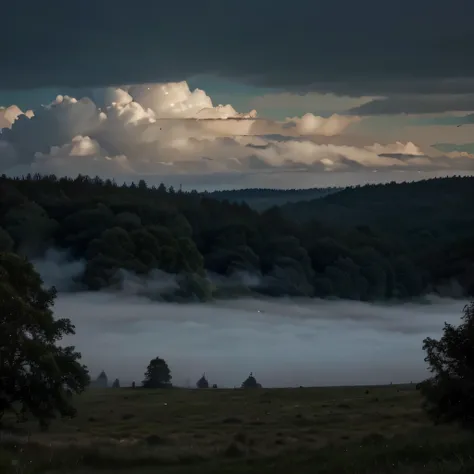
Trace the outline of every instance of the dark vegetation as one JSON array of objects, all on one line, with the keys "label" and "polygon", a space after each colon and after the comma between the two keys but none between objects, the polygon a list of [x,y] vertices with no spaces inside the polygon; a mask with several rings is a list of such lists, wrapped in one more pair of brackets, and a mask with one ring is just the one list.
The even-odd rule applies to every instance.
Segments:
[{"label": "dark vegetation", "polygon": [[245,389],[246,388],[261,388],[261,386],[257,381],[252,372],[250,374],[246,380],[242,383],[241,387]]},{"label": "dark vegetation", "polygon": [[50,247],[68,250],[72,259],[83,259],[86,263],[85,271],[78,279],[85,289],[97,290],[122,286],[125,271],[153,281],[158,270],[174,276],[173,285],[159,290],[152,285],[144,285],[143,291],[156,298],[178,301],[193,299],[204,300],[252,293],[273,296],[310,296],[368,301],[417,298],[432,292],[458,297],[474,295],[474,178],[459,177],[400,184],[374,185],[346,189],[312,201],[295,203],[258,212],[245,203],[233,203],[193,192],[186,193],[162,186],[149,188],[143,180],[136,184],[120,186],[110,180],[80,176],[74,179],[35,175],[19,179],[0,178],[0,249],[11,250],[31,258],[40,256]]},{"label": "dark vegetation", "polygon": [[[242,383],[243,390],[210,390],[205,375],[198,383],[204,390],[175,389],[171,384],[171,371],[165,360],[158,357],[149,362],[141,389],[122,389],[117,378],[112,389],[94,389],[82,393],[90,381],[87,368],[80,364],[80,354],[72,347],[59,346],[62,336],[74,334],[74,327],[68,319],[54,319],[52,310],[57,291],[44,288],[43,281],[25,257],[39,255],[49,246],[64,243],[73,253],[86,259],[89,271],[96,265],[102,270],[92,275],[107,286],[116,271],[127,261],[136,273],[161,269],[180,277],[178,295],[206,280],[206,257],[217,250],[202,251],[208,241],[218,243],[221,250],[232,244],[239,227],[233,220],[239,215],[262,233],[239,243],[255,243],[262,276],[274,275],[276,268],[293,281],[301,270],[312,286],[315,281],[305,274],[304,261],[316,273],[313,261],[304,244],[307,228],[274,209],[259,215],[244,205],[218,203],[195,194],[185,195],[164,189],[148,190],[146,185],[118,188],[111,183],[80,181],[76,195],[73,191],[78,181],[39,177],[12,182],[5,179],[1,182],[3,235],[0,263],[0,472],[31,473],[156,472],[260,473],[264,472],[337,473],[474,473],[472,449],[474,374],[474,302],[464,308],[462,323],[457,327],[446,324],[440,340],[426,338],[423,346],[432,377],[417,385],[383,387],[264,390],[252,374]],[[457,239],[470,235],[471,230],[450,230],[447,210],[445,224],[433,223],[433,228],[444,229],[439,240],[457,247]],[[364,228],[377,254],[392,241],[377,240],[387,231],[382,224],[379,237]],[[407,270],[393,281],[399,287],[418,274],[413,260],[413,273]],[[234,230],[215,240],[222,230],[220,219]],[[458,269],[472,268],[472,259],[460,261]],[[162,193],[161,204],[152,205],[149,198]],[[275,230],[267,235],[264,225],[270,218]],[[456,216],[466,224],[470,222],[467,211]],[[142,223],[149,212],[157,221]],[[463,281],[459,276],[457,285],[468,293]],[[228,264],[242,263],[233,255]],[[102,373],[97,387],[108,378]],[[361,243],[354,238],[351,251]],[[263,262],[272,262],[265,273]],[[269,238],[265,247],[262,234]],[[349,266],[342,275],[350,274]],[[51,424],[58,414],[61,419]]]},{"label": "dark vegetation", "polygon": [[474,302],[464,308],[462,322],[458,327],[445,323],[442,337],[438,340],[431,338],[425,338],[423,348],[427,354],[425,361],[428,363],[433,376],[420,384],[420,389],[424,399],[424,407],[426,411],[436,423],[443,422],[455,422],[467,429],[474,431]]},{"label": "dark vegetation", "polygon": [[209,383],[204,373],[201,378],[197,381],[196,386],[199,389],[205,389],[209,388]]},{"label": "dark vegetation", "polygon": [[[171,388],[171,372],[164,359],[154,358],[147,368],[142,389],[123,389],[114,384],[114,389],[91,389],[79,395],[88,379],[85,368],[78,364],[79,355],[70,348],[58,348],[53,337],[63,325],[73,328],[67,320],[52,321],[51,307],[55,293],[38,289],[39,277],[26,261],[12,254],[3,253],[0,275],[1,302],[6,304],[0,329],[0,398],[5,415],[0,426],[0,473],[97,473],[118,472],[150,473],[157,471],[168,473],[251,473],[276,472],[325,473],[406,474],[418,472],[437,474],[471,473],[474,469],[472,450],[473,326],[474,304],[465,307],[463,324],[456,328],[446,325],[443,337],[438,341],[429,338],[424,341],[428,362],[435,376],[420,384],[426,410],[422,411],[420,393],[414,384],[401,386],[280,389],[262,389],[251,372],[242,385],[243,390],[197,390],[175,389]],[[63,417],[49,426],[43,422],[54,417],[57,411]],[[429,415],[436,420],[456,423],[430,425]],[[22,417],[18,417],[17,407],[21,407]],[[470,429],[460,431],[458,425]]]},{"label": "dark vegetation", "polygon": [[41,279],[30,263],[18,256],[10,253],[0,253],[0,422],[5,412],[13,412],[17,422],[26,421],[30,415],[38,421],[42,429],[46,429],[51,421],[58,414],[64,417],[74,416],[76,412],[71,402],[71,394],[81,393],[89,383],[88,370],[79,362],[81,355],[75,351],[73,346],[60,347],[56,344],[65,336],[74,334],[74,327],[68,319],[55,319],[51,310],[56,294],[54,288],[50,290],[43,288]]},{"label": "dark vegetation", "polygon": [[172,380],[171,372],[165,360],[161,358],[157,357],[152,359],[149,364],[145,373],[145,378],[142,384],[143,388],[150,388],[154,389],[163,388],[171,388],[171,378]]},{"label": "dark vegetation", "polygon": [[0,443],[0,472],[7,474],[26,473],[96,474],[193,473],[265,474],[294,472],[304,474],[419,474],[465,474],[473,472],[472,436],[452,425],[433,426],[420,407],[420,393],[412,386],[393,386],[383,387],[360,387],[240,390],[200,390],[92,389],[74,399],[78,412],[76,417],[55,422],[48,432],[40,432],[33,423],[12,426],[14,432]]}]

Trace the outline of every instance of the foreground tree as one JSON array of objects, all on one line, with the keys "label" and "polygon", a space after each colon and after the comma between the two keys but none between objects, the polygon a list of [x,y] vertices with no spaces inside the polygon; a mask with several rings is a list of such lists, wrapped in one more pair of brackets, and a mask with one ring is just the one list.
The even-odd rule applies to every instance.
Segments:
[{"label": "foreground tree", "polygon": [[62,416],[74,416],[76,412],[71,403],[71,394],[82,392],[89,383],[88,371],[79,361],[81,356],[72,346],[60,347],[56,344],[65,336],[75,334],[74,328],[69,319],[54,319],[52,309],[57,292],[54,287],[48,290],[42,287],[42,280],[28,261],[12,253],[0,253],[0,419],[6,411],[14,412],[20,422],[32,416],[38,420],[42,428],[47,428],[50,421],[58,414]]},{"label": "foreground tree", "polygon": [[171,387],[171,372],[165,360],[158,357],[151,360],[149,364],[145,373],[145,379],[142,383],[144,388],[167,388]]},{"label": "foreground tree", "polygon": [[425,338],[423,348],[427,354],[426,359],[434,376],[421,383],[419,387],[424,398],[424,408],[436,423],[449,422],[458,422],[465,428],[474,429],[474,302],[464,307],[462,319],[462,323],[457,327],[445,323],[442,336],[440,340]]}]

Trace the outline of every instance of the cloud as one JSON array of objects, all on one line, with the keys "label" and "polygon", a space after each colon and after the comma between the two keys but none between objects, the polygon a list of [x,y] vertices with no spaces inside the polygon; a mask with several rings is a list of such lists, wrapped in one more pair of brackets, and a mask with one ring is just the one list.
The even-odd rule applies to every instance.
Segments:
[{"label": "cloud", "polygon": [[323,94],[315,93],[298,94],[289,92],[277,92],[273,93],[267,93],[253,98],[250,103],[254,107],[267,115],[273,111],[288,110],[299,110],[307,111],[309,110],[322,116],[326,116],[335,113],[345,113],[350,109],[361,105],[374,99],[373,97],[356,97],[340,96],[330,93]]},{"label": "cloud", "polygon": [[246,114],[239,114],[230,104],[226,105],[219,105],[214,108],[211,98],[201,89],[190,90],[186,81],[166,84],[147,84],[131,87],[129,91],[138,103],[147,108],[152,110],[157,118],[186,118],[209,119],[219,119],[236,118],[247,119],[256,117],[256,111],[254,110]]},{"label": "cloud", "polygon": [[396,142],[397,143],[387,145],[383,145],[376,143],[371,146],[367,146],[366,149],[375,153],[381,156],[388,155],[411,155],[415,156],[424,154],[414,143],[410,142],[406,143]]},{"label": "cloud", "polygon": [[59,146],[69,142],[77,135],[87,135],[98,129],[105,116],[97,109],[95,104],[88,98],[77,99],[67,96],[60,95],[48,106],[35,110],[34,116],[30,118],[26,115],[20,115],[15,121],[10,128],[3,129],[0,139],[9,143],[16,149],[20,162],[24,163],[30,161],[36,152],[48,152],[51,146]]},{"label": "cloud", "polygon": [[93,175],[106,176],[110,173],[112,174],[121,173],[132,173],[133,171],[126,156],[122,155],[114,156],[108,156],[106,151],[101,148],[97,141],[93,140],[89,137],[85,137],[78,135],[73,138],[70,143],[60,146],[53,146],[48,153],[37,152],[34,156],[34,160],[30,165],[30,172],[36,172],[44,174],[53,174],[74,176],[78,174],[84,174],[87,170],[91,170]]},{"label": "cloud", "polygon": [[309,168],[313,170],[324,171],[352,170],[364,167],[375,168],[380,168],[394,166],[402,163],[395,159],[381,157],[376,153],[363,149],[347,146],[324,145],[316,144],[307,140],[303,141],[297,140],[285,141],[281,142],[274,140],[269,140],[266,146],[255,150],[253,156],[260,164],[264,163],[269,167],[299,168],[306,171]]},{"label": "cloud", "polygon": [[[369,115],[419,114],[425,114],[442,113],[446,111],[470,111],[474,110],[474,93],[466,94],[453,94],[438,95],[440,94],[416,94],[400,95],[396,94],[388,97],[384,97],[375,99],[352,108],[348,113],[360,116]],[[471,90],[474,90],[474,82]]]},{"label": "cloud", "polygon": [[31,118],[34,114],[32,110],[28,110],[24,113],[20,108],[15,105],[12,105],[8,107],[0,107],[0,129],[6,128],[10,129],[15,121],[21,116],[24,115],[28,118]]},{"label": "cloud", "polygon": [[285,128],[289,128],[294,127],[299,135],[305,135],[320,134],[326,136],[332,136],[341,134],[350,124],[359,122],[360,118],[356,116],[352,117],[337,115],[339,114],[334,114],[327,118],[316,116],[310,113],[308,113],[300,117],[287,118],[287,124],[285,124]]},{"label": "cloud", "polygon": [[[5,73],[0,76],[0,88],[56,86],[100,86],[118,84],[173,81],[199,74],[213,74],[291,90],[309,90],[354,95],[386,95],[404,90],[417,91],[445,88],[455,92],[457,82],[474,78],[474,65],[468,60],[474,41],[471,19],[474,15],[474,4],[461,0],[453,0],[448,6],[444,0],[401,0],[381,10],[379,0],[326,2],[315,7],[313,0],[296,0],[290,5],[269,0],[230,2],[211,0],[204,6],[189,0],[165,3],[139,0],[130,5],[126,13],[110,0],[103,0],[100,10],[77,0],[69,2],[67,8],[58,0],[50,0],[47,7],[32,0],[4,4],[2,14],[9,19],[2,27],[2,33],[8,40],[0,45],[0,66]],[[131,20],[124,22],[124,15]]]},{"label": "cloud", "polygon": [[458,156],[471,157],[474,153],[474,143],[457,144],[453,143],[438,143],[433,145],[433,148],[437,149],[445,153],[448,156],[460,157]]},{"label": "cloud", "polygon": [[448,126],[454,126],[459,127],[462,125],[470,125],[474,124],[474,113],[465,115],[453,114],[447,115],[423,118],[418,117],[413,119],[412,120],[413,125],[420,126],[431,126],[435,125]]},{"label": "cloud", "polygon": [[474,159],[474,154],[463,151],[453,151],[447,153],[446,156],[451,159],[459,159],[457,158],[464,159]]},{"label": "cloud", "polygon": [[225,175],[232,181],[231,174],[248,177],[251,173],[259,175],[273,172],[288,173],[304,173],[353,172],[391,170],[453,170],[472,170],[473,159],[468,155],[456,157],[430,157],[412,141],[380,144],[353,139],[350,134],[351,127],[361,121],[361,117],[336,114],[326,117],[316,116],[310,113],[280,121],[259,119],[255,110],[239,113],[230,105],[214,105],[210,97],[201,89],[190,90],[186,82],[115,87],[91,91],[94,100],[88,97],[76,98],[61,94],[50,104],[27,114],[12,106],[4,114],[10,126],[2,130],[0,137],[0,172],[17,175],[29,173],[54,173],[61,176],[74,176],[81,173],[125,180],[144,178],[154,184],[177,175],[181,184],[184,175],[200,176],[211,175],[218,181]]}]

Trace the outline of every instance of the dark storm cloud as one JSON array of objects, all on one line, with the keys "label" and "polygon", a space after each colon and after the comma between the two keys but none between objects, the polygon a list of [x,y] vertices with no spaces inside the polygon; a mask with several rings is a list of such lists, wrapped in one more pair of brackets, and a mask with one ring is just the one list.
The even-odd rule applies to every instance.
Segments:
[{"label": "dark storm cloud", "polygon": [[[434,125],[449,126],[460,126],[465,125],[474,124],[474,114],[468,114],[464,116],[447,116],[423,118],[415,118],[411,120],[411,124],[415,126],[430,126]],[[473,104],[473,110],[474,108],[474,102]]]},{"label": "dark storm cloud", "polygon": [[2,6],[2,40],[0,48],[0,88],[22,88],[52,86],[71,86],[75,87],[174,80],[205,73],[237,78],[254,84],[300,90],[329,90],[352,95],[373,94],[388,95],[393,92],[435,91],[441,87],[459,91],[460,82],[467,89],[466,79],[474,78],[474,62],[469,60],[474,40],[472,29],[474,3],[463,0],[399,0],[395,3],[376,0],[317,2],[313,0],[296,0],[290,3],[279,0],[220,0],[167,2],[138,0],[127,4],[109,0],[58,1],[16,0]]},{"label": "dark storm cloud", "polygon": [[412,95],[395,95],[385,98],[376,99],[361,105],[350,110],[350,114],[359,116],[370,115],[379,115],[400,114],[404,113],[409,114],[421,114],[442,113],[446,111],[470,111],[474,109],[474,94],[455,94],[439,95],[435,94],[431,95],[423,94],[425,95],[410,94]]}]

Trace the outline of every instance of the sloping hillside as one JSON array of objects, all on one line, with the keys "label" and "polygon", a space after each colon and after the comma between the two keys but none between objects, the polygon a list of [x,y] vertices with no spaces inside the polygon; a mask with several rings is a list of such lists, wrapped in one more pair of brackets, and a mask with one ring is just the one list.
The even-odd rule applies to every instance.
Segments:
[{"label": "sloping hillside", "polygon": [[336,227],[370,226],[391,233],[400,234],[422,230],[430,230],[435,232],[458,231],[462,233],[474,230],[474,177],[453,177],[436,179],[407,183],[395,183],[349,187],[320,199],[308,200],[304,202],[290,203],[283,206],[282,211],[287,217],[303,222],[314,220]]}]

